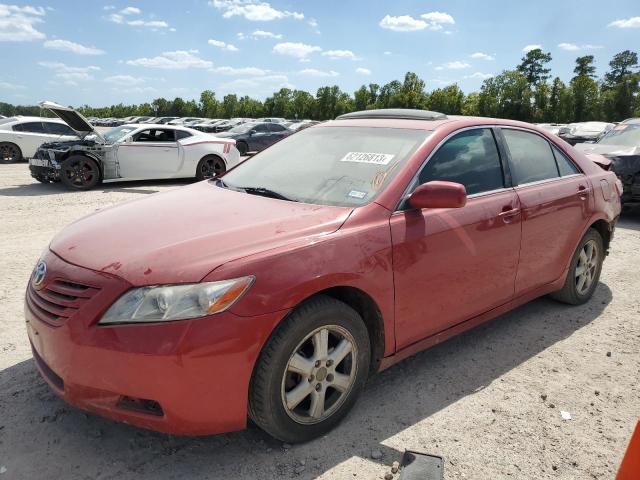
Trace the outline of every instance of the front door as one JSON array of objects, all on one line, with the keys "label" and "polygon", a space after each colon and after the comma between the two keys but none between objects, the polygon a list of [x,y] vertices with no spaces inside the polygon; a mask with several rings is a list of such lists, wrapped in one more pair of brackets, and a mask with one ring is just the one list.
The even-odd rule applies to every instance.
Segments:
[{"label": "front door", "polygon": [[474,128],[457,133],[442,145],[428,161],[419,174],[418,185],[433,180],[446,180],[465,184],[468,196],[467,205],[458,209],[408,209],[394,213],[390,219],[392,233],[397,349],[402,348],[510,301],[513,296],[520,247],[521,229],[518,198],[514,190],[506,183],[502,163],[491,128]]},{"label": "front door", "polygon": [[136,133],[130,138],[118,145],[116,154],[119,167],[120,177],[127,179],[142,179],[169,178],[174,176],[179,171],[181,162],[181,153],[179,145],[175,138],[175,129],[149,128]]}]

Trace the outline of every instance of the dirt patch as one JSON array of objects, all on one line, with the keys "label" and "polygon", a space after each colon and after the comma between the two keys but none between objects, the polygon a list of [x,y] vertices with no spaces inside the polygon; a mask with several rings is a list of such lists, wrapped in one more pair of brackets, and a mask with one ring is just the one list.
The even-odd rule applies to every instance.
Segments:
[{"label": "dirt patch", "polygon": [[[612,479],[640,412],[639,379],[640,361],[640,208],[624,214],[594,298],[586,306],[570,307],[543,298],[530,303],[479,328],[411,358],[373,378],[356,407],[343,424],[324,438],[293,447],[276,442],[255,428],[236,433],[198,438],[172,437],[114,423],[66,405],[52,394],[35,371],[23,323],[23,293],[33,266],[53,235],[68,223],[99,208],[179,186],[185,182],[145,182],[110,184],[90,192],[67,192],[60,186],[38,184],[30,178],[26,164],[0,165],[0,373],[0,479],[78,479],[262,479],[278,477],[337,479],[357,478],[382,479],[394,461],[399,461],[405,448],[445,456],[445,478],[509,478]],[[571,420],[563,420],[560,411],[570,412]]]}]

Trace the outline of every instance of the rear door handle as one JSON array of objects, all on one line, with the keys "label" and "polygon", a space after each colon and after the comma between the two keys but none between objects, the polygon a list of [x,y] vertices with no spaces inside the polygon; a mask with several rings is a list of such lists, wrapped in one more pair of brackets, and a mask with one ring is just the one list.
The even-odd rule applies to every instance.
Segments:
[{"label": "rear door handle", "polygon": [[586,200],[588,197],[590,190],[589,188],[583,185],[579,185],[578,190],[578,194],[577,194],[582,200]]}]

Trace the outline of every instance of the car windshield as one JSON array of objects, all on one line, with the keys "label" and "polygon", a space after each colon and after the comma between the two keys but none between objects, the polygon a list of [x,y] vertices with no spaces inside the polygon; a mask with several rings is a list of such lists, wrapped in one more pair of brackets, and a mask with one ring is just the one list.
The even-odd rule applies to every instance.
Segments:
[{"label": "car windshield", "polygon": [[103,135],[107,143],[114,143],[123,138],[128,134],[136,129],[135,127],[122,126],[124,127],[117,127],[107,132]]},{"label": "car windshield", "polygon": [[598,144],[612,145],[616,145],[632,147],[636,147],[640,146],[640,124],[619,124],[611,130],[599,140]]},{"label": "car windshield", "polygon": [[326,126],[306,129],[286,138],[241,164],[223,177],[219,185],[251,193],[258,191],[271,193],[271,196],[314,204],[357,207],[371,202],[397,173],[403,164],[429,136],[433,132],[422,130],[362,127],[336,127]]}]

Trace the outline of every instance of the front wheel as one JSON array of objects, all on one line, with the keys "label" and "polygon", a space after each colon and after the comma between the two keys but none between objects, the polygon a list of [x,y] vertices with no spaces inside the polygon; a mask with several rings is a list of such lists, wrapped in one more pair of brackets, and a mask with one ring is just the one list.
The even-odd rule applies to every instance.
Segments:
[{"label": "front wheel", "polygon": [[574,305],[582,304],[588,301],[592,296],[598,283],[604,258],[604,247],[601,235],[594,229],[589,229],[582,239],[572,258],[570,268],[563,288],[557,292],[551,294],[552,298],[562,302]]},{"label": "front wheel", "polygon": [[215,155],[208,155],[201,159],[197,166],[196,177],[197,180],[202,180],[219,176],[226,172],[226,165],[223,159]]},{"label": "front wheel", "polygon": [[100,171],[97,162],[90,158],[83,155],[72,155],[62,162],[60,173],[61,181],[68,187],[75,190],[88,190],[96,186],[100,181]]},{"label": "front wheel", "polygon": [[370,344],[367,330],[360,315],[348,305],[329,297],[318,296],[301,305],[281,323],[264,347],[254,371],[249,394],[249,415],[258,426],[277,439],[292,443],[308,441],[326,433],[341,421],[354,404],[366,381],[368,375],[370,359]]}]

